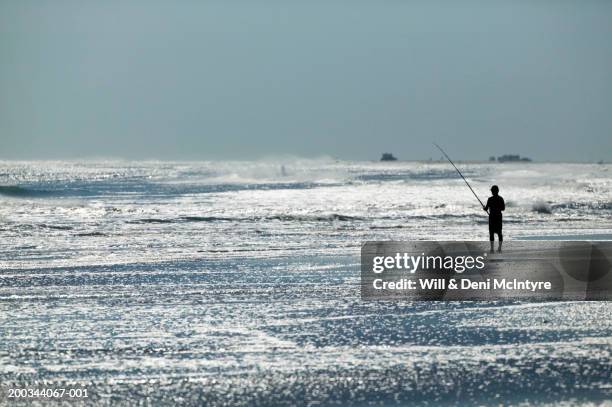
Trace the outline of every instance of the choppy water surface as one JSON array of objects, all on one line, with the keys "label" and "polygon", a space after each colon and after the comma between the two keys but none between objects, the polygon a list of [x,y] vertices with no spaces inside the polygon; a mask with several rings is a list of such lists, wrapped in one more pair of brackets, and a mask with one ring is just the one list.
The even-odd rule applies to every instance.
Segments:
[{"label": "choppy water surface", "polygon": [[[488,239],[486,216],[452,168],[443,163],[340,162],[331,160],[281,160],[254,162],[0,162],[0,382],[4,385],[85,386],[93,402],[130,405],[146,398],[150,403],[224,405],[338,405],[499,403],[503,401],[576,404],[597,403],[612,398],[612,305],[608,303],[394,303],[362,302],[359,296],[359,248],[365,240],[455,239]],[[484,200],[491,184],[498,184],[507,203],[504,228],[506,239],[551,235],[604,235],[612,233],[612,165],[534,164],[465,164],[461,166]]]}]

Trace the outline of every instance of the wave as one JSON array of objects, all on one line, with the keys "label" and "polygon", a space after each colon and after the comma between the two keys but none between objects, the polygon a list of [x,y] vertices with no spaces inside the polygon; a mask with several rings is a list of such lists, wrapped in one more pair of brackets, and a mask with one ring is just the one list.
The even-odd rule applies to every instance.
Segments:
[{"label": "wave", "polygon": [[175,223],[178,221],[175,219],[151,218],[142,218],[144,219],[140,219],[128,221],[125,223],[132,224],[146,224],[153,223],[151,224],[160,223]]},{"label": "wave", "polygon": [[265,217],[266,220],[295,221],[343,221],[362,220],[363,218],[358,217],[339,214],[331,214],[329,215],[278,215]]},{"label": "wave", "polygon": [[225,221],[229,221],[236,220],[236,218],[223,217],[205,216],[185,216],[178,219],[180,219],[189,222],[206,222]]},{"label": "wave", "polygon": [[49,196],[53,194],[51,191],[45,190],[39,190],[27,188],[21,186],[15,185],[0,185],[0,195],[12,197],[40,197]]},{"label": "wave", "polygon": [[561,212],[570,210],[581,211],[587,210],[592,211],[607,211],[612,210],[612,202],[600,202],[596,201],[590,202],[575,202],[553,203],[549,201],[547,202],[539,200],[533,203],[531,207],[531,211],[541,214],[551,214],[554,212]]},{"label": "wave", "polygon": [[551,214],[552,210],[551,206],[547,203],[542,201],[537,201],[539,202],[535,202],[532,206],[532,210],[535,212],[542,214]]},{"label": "wave", "polygon": [[[390,181],[413,180],[419,181],[420,180],[424,180],[428,181],[435,180],[453,179],[457,176],[455,172],[451,170],[439,170],[417,171],[412,170],[410,171],[396,171],[388,171],[374,172],[355,176],[356,180],[367,182],[370,181]],[[467,171],[466,176],[473,176],[473,172]]]},{"label": "wave", "polygon": [[375,226],[370,226],[370,229],[400,229],[408,227],[409,226],[399,225],[380,226],[373,225]]},{"label": "wave", "polygon": [[[173,224],[195,222],[215,223],[216,222],[252,222],[269,221],[292,222],[340,222],[393,220],[400,221],[457,219],[458,220],[473,220],[481,222],[486,222],[485,217],[472,214],[440,214],[396,216],[377,216],[372,218],[334,213],[331,214],[311,215],[282,214],[263,216],[239,217],[209,216],[182,216],[174,218],[144,218],[125,221],[129,224]],[[370,228],[400,228],[405,226],[397,225],[374,225]],[[509,223],[521,223],[521,220],[506,219],[504,222]]]},{"label": "wave", "polygon": [[44,224],[45,223],[37,225],[41,228],[45,229],[62,230],[71,230],[74,228],[73,227],[65,225],[54,225]]},{"label": "wave", "polygon": [[100,236],[107,236],[106,234],[99,232],[85,232],[81,233],[77,233],[75,236],[84,237],[93,236],[91,237]]},{"label": "wave", "polygon": [[236,182],[214,183],[200,182],[154,182],[146,180],[117,179],[102,181],[93,180],[74,182],[65,181],[47,182],[36,187],[19,185],[0,185],[0,196],[16,198],[41,198],[68,197],[89,198],[99,196],[136,195],[161,197],[230,192],[238,192],[248,190],[279,190],[288,189],[292,190],[309,189],[344,185],[336,181],[323,182],[317,181],[298,181],[288,180],[272,182],[264,182],[260,181],[248,183]]},{"label": "wave", "polygon": [[127,221],[126,223],[133,224],[164,224],[190,222],[229,222],[227,221],[240,222],[271,221],[276,220],[284,222],[322,222],[345,221],[361,220],[364,218],[340,214],[330,214],[328,215],[281,215],[245,217],[198,216],[183,216],[176,218],[145,218]]},{"label": "wave", "polygon": [[566,209],[585,210],[583,209],[596,210],[612,210],[612,202],[599,202],[595,201],[593,202],[571,202],[556,204],[552,204],[551,207],[553,210],[557,209],[561,210]]}]

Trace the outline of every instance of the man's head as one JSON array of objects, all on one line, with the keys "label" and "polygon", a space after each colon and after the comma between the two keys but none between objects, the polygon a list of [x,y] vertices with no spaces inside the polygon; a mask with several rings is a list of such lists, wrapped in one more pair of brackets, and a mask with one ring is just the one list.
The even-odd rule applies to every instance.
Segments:
[{"label": "man's head", "polygon": [[491,191],[493,195],[498,195],[499,191],[499,189],[497,185],[493,185],[491,188]]}]

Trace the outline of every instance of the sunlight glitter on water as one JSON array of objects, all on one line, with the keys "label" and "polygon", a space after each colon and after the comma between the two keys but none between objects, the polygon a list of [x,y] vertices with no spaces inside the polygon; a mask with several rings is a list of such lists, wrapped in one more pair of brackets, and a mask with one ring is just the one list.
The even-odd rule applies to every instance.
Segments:
[{"label": "sunlight glitter on water", "polygon": [[[78,383],[91,386],[96,401],[105,404],[137,402],[144,393],[155,405],[182,397],[193,404],[222,405],[343,405],[348,400],[366,405],[434,401],[451,403],[458,395],[476,404],[498,400],[600,400],[609,397],[612,345],[609,303],[363,303],[359,295],[359,248],[365,240],[455,239],[487,239],[486,216],[462,181],[443,163],[363,163],[326,160],[301,160],[296,162],[200,163],[132,162],[0,162],[0,383]],[[491,184],[497,183],[508,204],[504,229],[507,240],[527,236],[612,233],[612,178],[609,165],[571,164],[461,164],[483,200]],[[545,202],[551,213],[534,210],[534,202]]]}]

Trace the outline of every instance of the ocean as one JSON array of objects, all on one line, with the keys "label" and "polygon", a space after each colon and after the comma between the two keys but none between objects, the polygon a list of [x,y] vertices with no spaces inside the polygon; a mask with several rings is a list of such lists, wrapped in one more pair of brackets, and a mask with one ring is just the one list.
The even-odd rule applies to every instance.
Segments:
[{"label": "ocean", "polygon": [[[608,302],[409,302],[361,301],[359,288],[360,246],[368,240],[488,240],[487,217],[476,200],[448,162],[356,162],[325,159],[278,158],[258,161],[176,162],[152,161],[0,161],[0,387],[85,388],[89,393],[83,404],[130,405],[141,403],[219,406],[446,405],[517,403],[551,405],[595,404],[612,398],[612,305]],[[491,184],[498,184],[507,206],[504,216],[504,240],[557,238],[609,239],[612,235],[612,164],[472,163],[458,164],[484,202]],[[28,402],[44,403],[39,397]]]}]

